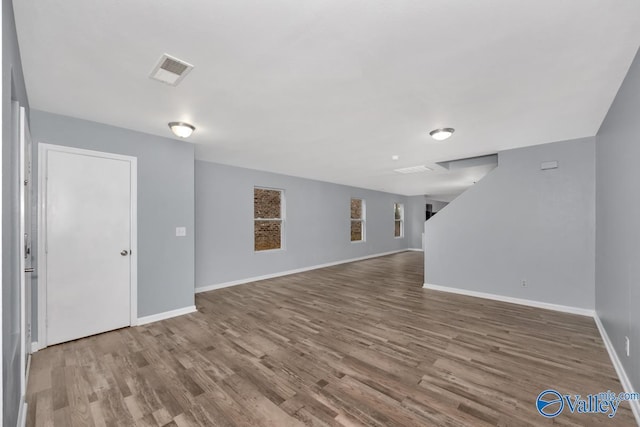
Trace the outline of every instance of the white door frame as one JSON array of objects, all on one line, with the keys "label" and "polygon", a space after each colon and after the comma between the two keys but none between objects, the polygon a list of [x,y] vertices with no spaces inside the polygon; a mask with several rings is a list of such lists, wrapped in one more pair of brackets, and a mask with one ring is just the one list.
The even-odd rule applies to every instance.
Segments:
[{"label": "white door frame", "polygon": [[47,237],[46,222],[46,212],[47,190],[46,180],[47,176],[47,152],[54,151],[110,159],[126,161],[130,162],[131,182],[130,220],[131,224],[130,231],[131,252],[130,285],[130,326],[137,326],[137,252],[137,158],[135,157],[43,143],[39,143],[38,148],[38,256],[37,261],[38,295],[38,349],[48,346],[46,323],[46,305],[47,285],[46,281],[47,273],[46,268],[47,264],[46,241]]},{"label": "white door frame", "polygon": [[26,353],[27,325],[26,312],[27,305],[32,303],[26,300],[26,274],[32,274],[25,271],[26,266],[25,259],[26,253],[25,251],[26,247],[25,232],[31,236],[32,230],[26,230],[26,209],[31,209],[31,207],[25,205],[26,199],[26,191],[32,187],[27,187],[26,180],[31,178],[26,176],[25,163],[26,159],[25,156],[28,138],[30,138],[25,107],[19,107],[19,125],[18,129],[19,135],[19,174],[20,196],[20,216],[19,235],[20,241],[20,264],[19,269],[21,276],[20,282],[21,328],[20,352],[21,376],[21,398],[24,399],[26,395],[27,368],[29,360],[29,354]]}]

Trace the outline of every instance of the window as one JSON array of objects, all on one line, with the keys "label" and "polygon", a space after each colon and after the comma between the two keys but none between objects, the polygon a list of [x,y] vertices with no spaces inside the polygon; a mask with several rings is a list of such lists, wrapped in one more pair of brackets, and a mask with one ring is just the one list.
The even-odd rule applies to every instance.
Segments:
[{"label": "window", "polygon": [[352,198],[350,206],[350,221],[351,223],[350,228],[351,242],[364,241],[365,239],[365,216],[366,212],[365,207],[365,201],[361,199]]},{"label": "window", "polygon": [[394,203],[394,237],[399,238],[404,237],[404,205],[399,203]]},{"label": "window", "polygon": [[283,190],[260,188],[254,187],[254,251],[261,251],[278,249],[282,249],[283,223]]}]

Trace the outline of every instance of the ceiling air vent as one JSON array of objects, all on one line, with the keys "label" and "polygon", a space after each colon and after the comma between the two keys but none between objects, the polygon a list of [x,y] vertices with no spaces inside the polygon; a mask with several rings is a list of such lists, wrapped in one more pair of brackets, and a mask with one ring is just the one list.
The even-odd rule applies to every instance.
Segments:
[{"label": "ceiling air vent", "polygon": [[188,73],[193,69],[193,65],[164,53],[151,73],[149,77],[169,85],[177,86]]},{"label": "ceiling air vent", "polygon": [[433,170],[423,165],[419,165],[419,166],[408,167],[399,169],[395,169],[394,172],[405,174],[420,173],[425,172]]}]

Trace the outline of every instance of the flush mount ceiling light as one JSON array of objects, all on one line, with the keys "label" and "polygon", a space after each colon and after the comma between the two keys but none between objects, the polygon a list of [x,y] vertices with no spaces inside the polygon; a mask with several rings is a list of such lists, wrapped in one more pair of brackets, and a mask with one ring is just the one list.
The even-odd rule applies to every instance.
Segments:
[{"label": "flush mount ceiling light", "polygon": [[175,135],[181,138],[188,138],[192,134],[195,129],[194,125],[184,122],[171,122],[167,124]]},{"label": "flush mount ceiling light", "polygon": [[455,129],[451,128],[439,128],[441,129],[436,129],[430,132],[430,136],[434,139],[438,141],[442,141],[447,139],[452,136],[452,135],[455,131]]},{"label": "flush mount ceiling light", "polygon": [[392,155],[392,157],[391,157],[393,161],[395,161],[399,160],[399,156],[397,155]]}]

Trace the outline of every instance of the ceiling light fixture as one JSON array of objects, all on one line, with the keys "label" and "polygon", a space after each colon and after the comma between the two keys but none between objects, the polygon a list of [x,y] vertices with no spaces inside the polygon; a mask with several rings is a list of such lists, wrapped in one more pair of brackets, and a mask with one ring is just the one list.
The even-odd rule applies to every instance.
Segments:
[{"label": "ceiling light fixture", "polygon": [[184,122],[169,122],[168,125],[173,133],[177,136],[181,138],[188,138],[192,134],[195,129],[194,125]]},{"label": "ceiling light fixture", "polygon": [[452,135],[455,131],[455,129],[451,128],[439,128],[441,129],[436,129],[432,131],[429,133],[432,138],[438,141],[442,141],[447,139],[452,136]]},{"label": "ceiling light fixture", "polygon": [[399,156],[397,155],[392,155],[392,160],[395,161],[399,160]]}]

